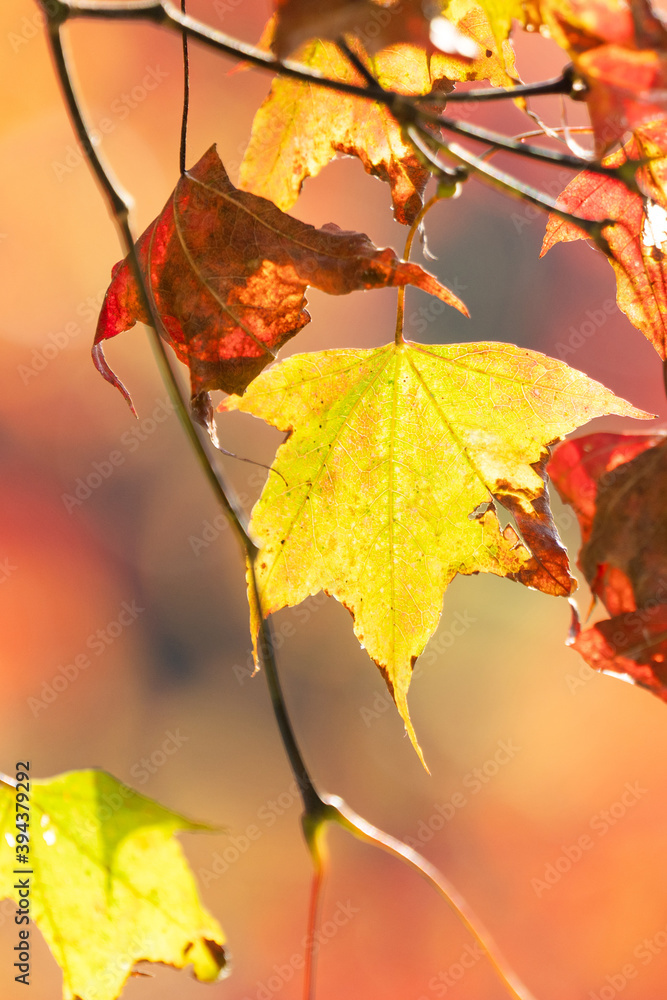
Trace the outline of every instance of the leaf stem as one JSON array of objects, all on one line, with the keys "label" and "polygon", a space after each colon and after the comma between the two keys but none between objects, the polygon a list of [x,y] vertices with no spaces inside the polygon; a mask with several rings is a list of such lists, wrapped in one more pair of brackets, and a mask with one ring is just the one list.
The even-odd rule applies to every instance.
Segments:
[{"label": "leaf stem", "polygon": [[[183,102],[180,139],[179,158],[180,174],[184,175],[186,171],[187,136],[189,108],[190,86],[188,39],[187,32],[183,30],[182,37],[183,69]],[[181,0],[181,13],[186,14],[186,0]]]},{"label": "leaf stem", "polygon": [[314,820],[306,814],[302,817],[304,835],[310,850],[313,867],[305,949],[305,965],[303,989],[304,1000],[314,1000],[315,992],[315,973],[317,952],[314,947],[316,931],[321,907],[325,875],[328,864],[328,854],[325,841],[326,827],[325,804],[321,798],[317,816]]},{"label": "leaf stem", "polygon": [[[405,243],[403,259],[409,261],[413,240],[426,214],[441,197],[436,193],[430,200],[423,205],[414,220],[409,230]],[[398,290],[397,311],[395,334],[395,344],[403,343],[404,312],[405,294],[405,286],[401,285]]]}]

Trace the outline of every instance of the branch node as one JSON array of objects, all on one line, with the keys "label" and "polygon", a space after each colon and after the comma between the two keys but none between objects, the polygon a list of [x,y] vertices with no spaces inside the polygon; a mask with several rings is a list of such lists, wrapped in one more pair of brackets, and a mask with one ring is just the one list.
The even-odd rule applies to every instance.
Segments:
[{"label": "branch node", "polygon": [[70,10],[68,5],[58,0],[36,0],[42,10],[50,29],[58,28],[67,21],[70,15]]}]

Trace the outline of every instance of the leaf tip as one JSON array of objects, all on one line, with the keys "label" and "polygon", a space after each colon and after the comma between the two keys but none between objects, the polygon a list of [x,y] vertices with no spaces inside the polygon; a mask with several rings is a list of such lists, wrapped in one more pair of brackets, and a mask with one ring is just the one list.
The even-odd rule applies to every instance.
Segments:
[{"label": "leaf tip", "polygon": [[122,382],[115,374],[108,364],[104,355],[102,344],[98,342],[93,345],[91,352],[93,361],[96,368],[105,380],[118,389],[128,404],[133,415],[138,419],[138,415],[128,391]]},{"label": "leaf tip", "polygon": [[406,695],[403,690],[398,690],[390,688],[398,711],[404,723],[406,732],[418,756],[420,761],[426,772],[430,777],[431,773],[426,763],[423,752],[417,739],[415,730],[410,717]]},{"label": "leaf tip", "polygon": [[192,942],[185,950],[185,957],[192,960],[193,974],[200,982],[217,982],[227,977],[230,973],[229,962],[222,940],[215,940],[209,937],[203,936],[198,941]]}]

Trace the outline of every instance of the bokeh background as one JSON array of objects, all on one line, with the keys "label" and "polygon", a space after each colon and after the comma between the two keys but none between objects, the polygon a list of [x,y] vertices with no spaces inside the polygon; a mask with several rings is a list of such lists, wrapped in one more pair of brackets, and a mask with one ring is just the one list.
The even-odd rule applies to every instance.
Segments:
[{"label": "bokeh background", "polygon": [[[227,833],[181,837],[205,899],[228,933],[234,974],[212,987],[160,966],[126,986],[127,999],[293,1000],[301,994],[300,974],[287,975],[290,959],[302,951],[310,876],[297,802],[261,675],[251,679],[242,559],[168,407],[144,331],[136,327],[108,347],[108,359],[132,391],[140,418],[137,424],[119,395],[94,371],[89,353],[98,308],[120,250],[114,230],[73,136],[57,89],[34,2],[3,0],[0,10],[0,355],[0,540],[0,763],[6,772],[28,757],[37,776],[97,765],[177,811],[225,827]],[[458,578],[446,594],[442,620],[411,689],[411,711],[432,775],[425,774],[388,699],[380,675],[354,640],[348,614],[337,602],[315,598],[276,617],[280,664],[290,710],[309,764],[319,783],[386,830],[419,843],[475,908],[538,999],[656,1000],[667,977],[667,708],[655,698],[614,678],[590,675],[564,641],[569,621],[567,604],[495,578]],[[584,243],[560,246],[538,260],[545,219],[471,180],[460,199],[439,205],[426,223],[435,272],[466,299],[473,318],[466,322],[452,310],[431,316],[423,341],[506,340],[562,357],[562,345],[576,346],[564,359],[645,409],[667,418],[658,356],[617,311],[591,335],[587,320],[616,293],[609,265]],[[469,937],[428,886],[398,863],[333,829],[323,919],[351,912],[319,954],[318,997],[424,1000],[451,994],[469,1000],[495,1000],[506,995],[483,959],[457,979]],[[177,179],[181,80],[179,39],[152,27],[75,23],[68,32],[90,123],[113,121],[101,147],[137,203],[133,221],[137,234],[158,214]],[[229,73],[232,62],[193,48],[190,164],[214,141],[233,179],[268,78],[256,72]],[[317,225],[333,221],[400,250],[405,234],[392,218],[387,188],[342,158],[306,185],[294,214]],[[396,293],[384,290],[336,299],[309,294],[313,321],[289,350],[380,345],[392,335]],[[191,1],[191,11],[250,41],[257,39],[269,7],[259,0]],[[239,455],[269,463],[280,437],[246,415],[220,418],[222,444]],[[557,74],[564,55],[540,36],[521,35],[516,46],[525,80]],[[35,932],[31,1000],[54,1000],[60,993],[60,972]],[[0,902],[0,978],[2,997],[17,1000],[25,992],[12,980],[13,906]],[[226,458],[223,465],[250,508],[265,475],[261,469]],[[90,639],[116,622],[124,601],[142,611],[101,653],[91,653]],[[516,133],[530,127],[515,109],[496,105],[473,118]],[[585,833],[594,845],[545,889],[544,876]],[[81,503],[66,499],[115,452],[123,459]],[[93,662],[47,704],[54,679],[83,651]],[[564,181],[559,171],[521,165],[520,172],[555,194]],[[573,519],[556,503],[558,524],[573,552],[579,541]],[[407,307],[408,329],[428,300],[411,289]],[[557,100],[532,105],[557,124],[561,113]],[[242,836],[252,824],[262,833],[247,849]],[[631,805],[618,806],[629,782],[637,790]],[[501,742],[513,748],[500,767],[494,760]],[[597,426],[622,430],[631,423],[607,419]],[[162,747],[176,733],[180,747],[167,755]],[[147,72],[160,84],[141,93]],[[456,792],[466,805],[451,809]]]}]

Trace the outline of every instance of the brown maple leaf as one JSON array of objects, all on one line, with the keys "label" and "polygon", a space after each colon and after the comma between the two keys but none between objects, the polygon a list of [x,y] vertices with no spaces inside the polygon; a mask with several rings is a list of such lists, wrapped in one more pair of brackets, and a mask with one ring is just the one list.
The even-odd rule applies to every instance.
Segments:
[{"label": "brown maple leaf", "polygon": [[[239,394],[274,357],[280,347],[309,323],[305,293],[309,284],[334,296],[364,289],[415,285],[468,315],[462,301],[417,264],[401,261],[391,248],[377,249],[365,234],[344,231],[330,223],[319,229],[286,215],[268,200],[234,188],[213,146],[180,180],[160,215],[147,229],[136,244],[139,260],[160,324],[160,333],[190,370],[192,398],[213,389]],[[151,323],[127,258],[115,266],[99,318],[93,350],[94,362],[104,377],[130,398],[103,358],[102,342],[130,328],[138,321]]]},{"label": "brown maple leaf", "polygon": [[592,667],[628,676],[667,701],[667,439],[664,432],[644,435],[592,434],[562,444],[556,447],[547,469],[562,499],[574,508],[581,527],[583,543],[578,561],[593,594],[601,600],[611,617],[581,632],[576,626],[573,646]]},{"label": "brown maple leaf", "polygon": [[[558,198],[558,207],[581,217],[594,219],[611,218],[616,224],[602,227],[609,249],[608,256],[617,278],[617,301],[620,308],[653,345],[663,359],[667,357],[667,191],[665,186],[667,166],[667,121],[659,120],[636,128],[633,139],[620,151],[604,160],[608,166],[619,166],[627,159],[643,159],[649,161],[648,166],[638,171],[637,181],[645,192],[644,196],[629,190],[621,179],[584,172],[575,177]],[[541,253],[542,256],[557,242],[588,238],[586,233],[575,225],[550,214]]]}]

